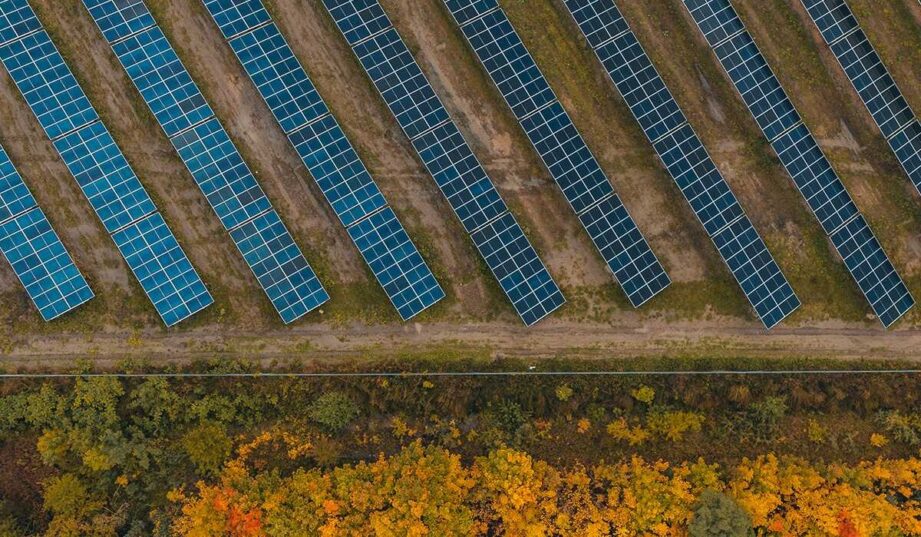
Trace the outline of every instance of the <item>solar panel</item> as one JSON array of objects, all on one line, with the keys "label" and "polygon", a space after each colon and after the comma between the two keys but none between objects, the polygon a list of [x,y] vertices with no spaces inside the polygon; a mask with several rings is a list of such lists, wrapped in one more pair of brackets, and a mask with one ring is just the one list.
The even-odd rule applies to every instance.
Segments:
[{"label": "solar panel", "polygon": [[[131,79],[168,137],[172,137],[215,115],[159,27],[155,26],[140,33],[134,34],[111,46]],[[96,0],[85,0],[85,4],[91,4]]]},{"label": "solar panel", "polygon": [[745,213],[731,189],[719,171],[622,15],[611,0],[566,0],[565,4],[606,70],[651,144],[708,234],[758,316],[769,330],[801,305],[793,290]]},{"label": "solar panel", "polygon": [[3,0],[0,35],[13,39],[0,47],[0,59],[107,230],[110,234],[165,323],[171,326],[211,304],[213,300],[153,203],[95,111],[48,35],[41,27],[26,0]]},{"label": "solar panel", "polygon": [[[633,290],[626,295],[636,308],[670,284],[668,277],[613,189],[608,179],[503,11],[495,0],[445,0],[465,36],[501,93],[577,216],[589,211],[593,213],[587,220],[593,222],[617,222],[617,226],[584,227],[618,282],[630,282],[621,286]],[[603,209],[609,210],[612,214],[598,214]],[[623,232],[622,236],[610,236],[617,231]]]},{"label": "solar panel", "polygon": [[[290,323],[328,300],[326,292],[223,127],[160,28],[156,24],[143,1],[130,0],[130,6],[111,0],[85,0],[85,5],[98,24],[131,79],[224,226],[229,232],[275,308],[285,323]],[[135,20],[143,20],[143,24],[130,24]]]},{"label": "solar panel", "polygon": [[93,293],[69,254],[12,163],[4,149],[0,146],[0,249],[45,321],[49,321],[75,308],[93,298]]},{"label": "solar panel", "polygon": [[171,326],[212,304],[213,299],[160,214],[154,213],[112,234],[114,241],[151,301],[167,326]]},{"label": "solar panel", "polygon": [[552,278],[459,131],[403,41],[376,0],[324,0],[324,4],[403,130],[475,244],[524,323],[532,325],[562,305],[565,300]]},{"label": "solar panel", "polygon": [[246,71],[321,190],[395,308],[405,321],[444,298],[445,294],[338,123],[329,110],[277,27],[259,2],[251,0],[205,0],[205,6],[211,13]]},{"label": "solar panel", "polygon": [[909,142],[921,128],[920,123],[848,6],[844,0],[803,0],[803,4],[851,82],[915,187],[921,192],[921,155],[919,142]]},{"label": "solar panel", "polygon": [[[813,136],[803,122],[741,20],[728,0],[683,0],[686,6],[738,90],[800,192],[841,256],[850,272],[881,322],[888,327],[913,305],[913,299],[852,199]],[[840,44],[843,36],[854,35],[854,22],[845,18],[837,26],[827,23],[824,27],[825,35],[836,35]],[[910,160],[911,146],[906,137],[892,143]]]},{"label": "solar panel", "polygon": [[290,323],[326,302],[329,297],[275,210],[270,210],[239,226],[229,233],[284,322]]}]

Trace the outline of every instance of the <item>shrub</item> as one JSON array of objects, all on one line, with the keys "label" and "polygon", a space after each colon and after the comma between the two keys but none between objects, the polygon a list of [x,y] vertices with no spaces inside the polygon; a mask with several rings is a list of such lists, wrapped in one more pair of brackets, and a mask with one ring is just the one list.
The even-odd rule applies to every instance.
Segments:
[{"label": "shrub", "polygon": [[683,439],[685,433],[689,431],[699,432],[705,419],[703,415],[694,412],[678,411],[665,411],[659,410],[652,412],[648,415],[646,425],[650,432],[659,436],[662,436],[672,441],[679,441]]},{"label": "shrub", "polygon": [[310,419],[316,422],[331,433],[339,433],[360,414],[359,407],[353,400],[343,393],[334,391],[323,394],[308,407],[307,413]]},{"label": "shrub", "polygon": [[655,393],[654,389],[645,385],[643,385],[638,388],[631,391],[632,397],[638,401],[647,404],[651,404],[655,397]]},{"label": "shrub", "polygon": [[230,455],[233,443],[222,425],[211,422],[206,422],[186,432],[182,439],[181,443],[185,451],[200,473],[205,474],[216,473],[220,470],[223,463]]},{"label": "shrub", "polygon": [[921,444],[921,415],[915,414],[905,414],[898,411],[889,411],[878,414],[877,420],[886,432],[897,441],[912,446],[916,446]]},{"label": "shrub", "polygon": [[752,522],[748,514],[730,497],[722,493],[711,490],[705,490],[700,496],[694,510],[694,517],[688,528],[688,536],[693,537],[743,537],[754,536]]},{"label": "shrub", "polygon": [[558,400],[564,402],[571,398],[574,392],[572,388],[567,384],[562,384],[557,386],[555,390],[555,394]]}]

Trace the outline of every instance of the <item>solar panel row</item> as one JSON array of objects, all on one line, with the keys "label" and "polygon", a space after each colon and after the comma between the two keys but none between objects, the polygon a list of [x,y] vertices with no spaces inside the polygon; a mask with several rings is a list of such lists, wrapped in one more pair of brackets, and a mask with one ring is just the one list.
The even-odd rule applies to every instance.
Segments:
[{"label": "solar panel row", "polygon": [[142,0],[84,0],[84,4],[111,45],[117,57],[234,242],[283,321],[288,324],[325,303],[329,296],[223,127]]},{"label": "solar panel row", "polygon": [[608,73],[669,173],[677,184],[757,314],[767,328],[773,327],[798,307],[800,303],[793,290],[699,139],[627,23],[612,0],[565,0],[566,6]]},{"label": "solar panel row", "polygon": [[[564,297],[470,148],[403,41],[376,0],[324,0],[324,4],[420,157],[525,324],[532,325],[564,304]],[[615,227],[620,221],[609,223]]]},{"label": "solar panel row", "polygon": [[260,0],[205,0],[204,4],[211,14],[244,68],[297,152],[402,318],[406,321],[445,297],[444,292],[339,125],[331,113]]},{"label": "solar panel row", "polygon": [[728,0],[683,0],[686,6],[789,174],[844,261],[880,321],[888,327],[915,304],[910,293],[816,141],[805,125],[754,41]]},{"label": "solar panel row", "polygon": [[94,295],[84,278],[12,163],[4,149],[0,146],[0,250],[11,265],[15,273],[44,319],[49,321],[89,301]]},{"label": "solar panel row", "polygon": [[670,284],[668,276],[611,186],[609,181],[496,0],[444,0],[475,52],[516,117],[587,232],[634,307],[640,306]]},{"label": "solar panel row", "polygon": [[53,143],[166,325],[171,326],[212,304],[213,299],[122,154],[26,0],[0,0],[0,37],[5,42],[0,48],[0,59],[46,133]]},{"label": "solar panel row", "polygon": [[915,115],[859,24],[845,0],[802,0],[804,6],[872,116],[913,184],[921,193],[921,124]]}]

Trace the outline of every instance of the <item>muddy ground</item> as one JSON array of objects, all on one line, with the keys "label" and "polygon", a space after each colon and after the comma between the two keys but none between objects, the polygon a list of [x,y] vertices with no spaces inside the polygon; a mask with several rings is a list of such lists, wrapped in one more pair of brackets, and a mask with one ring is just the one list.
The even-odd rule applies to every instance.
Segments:
[{"label": "muddy ground", "polygon": [[[407,326],[402,324],[199,0],[148,0],[155,16],[333,296],[328,306],[284,329],[251,274],[79,0],[33,0],[33,6],[217,300],[213,307],[177,328],[166,331],[7,75],[0,70],[0,139],[97,293],[91,304],[53,323],[42,323],[5,263],[0,265],[0,351],[14,360],[87,354],[113,356],[120,352],[165,355],[207,351],[286,352],[342,346],[361,349],[429,341],[555,352],[567,347],[639,352],[664,340],[675,346],[688,332],[708,342],[723,336],[749,349],[800,348],[799,338],[841,354],[859,333],[861,349],[902,356],[921,332],[919,307],[887,335],[869,315],[869,309],[679,1],[617,2],[805,305],[770,336],[765,336],[717,254],[559,0],[502,0],[503,6],[675,283],[637,312],[628,305],[511,114],[439,0],[386,0],[382,3],[567,296],[569,304],[536,330],[524,331],[448,207],[318,0],[267,0],[278,24],[448,293],[448,298]],[[797,0],[741,0],[734,2],[811,130],[815,133],[916,297],[921,297],[921,199],[911,187],[856,94]],[[850,4],[915,110],[921,110],[921,6],[914,0],[852,0]]]}]

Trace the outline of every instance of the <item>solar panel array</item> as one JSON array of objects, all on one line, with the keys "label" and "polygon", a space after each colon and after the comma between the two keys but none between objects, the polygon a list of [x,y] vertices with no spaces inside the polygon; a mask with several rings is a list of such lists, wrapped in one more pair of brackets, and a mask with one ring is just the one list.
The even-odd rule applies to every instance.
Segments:
[{"label": "solar panel array", "polygon": [[611,0],[566,0],[565,4],[611,78],[658,155],[686,198],[759,317],[767,328],[773,327],[798,307],[800,303],[793,290],[699,139],[622,15]]},{"label": "solar panel array", "polygon": [[862,29],[845,0],[802,0],[803,4],[863,101],[913,184],[921,193],[921,124],[912,110]]},{"label": "solar panel array", "polygon": [[914,305],[913,298],[829,162],[797,112],[738,15],[728,0],[683,0],[686,6],[742,97],[756,121],[840,255],[880,321],[888,327]]},{"label": "solar panel array", "polygon": [[444,298],[445,294],[419,252],[314,86],[260,0],[205,0],[204,3],[291,143],[299,155],[402,318],[407,320]]},{"label": "solar panel array", "polygon": [[[537,254],[441,102],[405,44],[376,0],[324,0],[324,4],[412,144],[525,324],[532,325],[562,305],[565,299]],[[605,225],[600,218],[597,225]]]},{"label": "solar panel array", "polygon": [[669,278],[604,173],[496,0],[444,0],[471,46],[488,72],[569,203],[634,307],[640,306],[670,284]]},{"label": "solar panel array", "polygon": [[4,149],[0,146],[0,250],[9,262],[30,298],[47,322],[77,307],[93,298],[93,293],[61,241],[12,163]]},{"label": "solar panel array", "polygon": [[142,0],[84,0],[85,5],[148,106],[234,242],[283,321],[290,323],[327,302],[329,296],[252,173]]},{"label": "solar panel array", "polygon": [[26,0],[0,0],[0,59],[48,136],[53,143],[166,325],[171,326],[212,304],[213,299],[109,133]]}]

